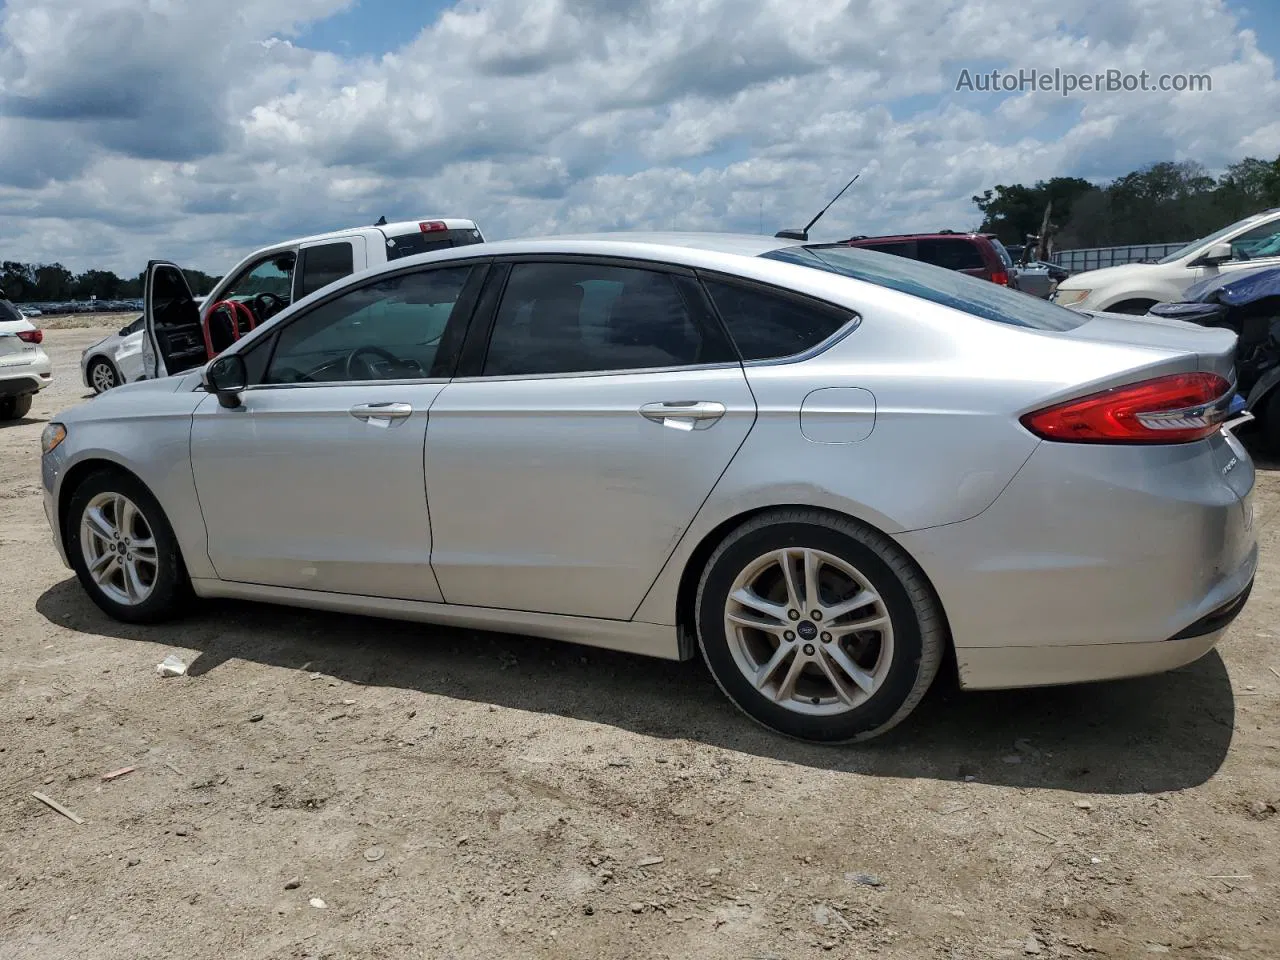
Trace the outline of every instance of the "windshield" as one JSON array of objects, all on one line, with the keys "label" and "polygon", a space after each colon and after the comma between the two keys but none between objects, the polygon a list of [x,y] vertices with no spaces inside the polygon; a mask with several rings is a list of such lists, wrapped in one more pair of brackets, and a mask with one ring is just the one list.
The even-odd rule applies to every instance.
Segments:
[{"label": "windshield", "polygon": [[1189,243],[1160,259],[1155,262],[1161,264],[1171,263],[1181,259],[1200,247],[1213,243],[1232,233],[1238,229],[1261,219],[1258,215],[1240,220],[1225,227],[1207,236]]},{"label": "windshield", "polygon": [[842,245],[788,246],[766,253],[762,257],[822,270],[885,287],[996,322],[1045,331],[1067,331],[1088,322],[1089,317],[995,283],[921,262]]}]

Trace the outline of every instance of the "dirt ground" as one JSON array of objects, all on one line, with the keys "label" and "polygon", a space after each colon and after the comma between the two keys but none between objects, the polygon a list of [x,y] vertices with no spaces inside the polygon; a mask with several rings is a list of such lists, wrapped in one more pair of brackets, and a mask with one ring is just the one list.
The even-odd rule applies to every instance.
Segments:
[{"label": "dirt ground", "polygon": [[[1075,957],[1278,958],[1280,945],[1280,651],[1278,647],[1280,472],[1261,472],[1257,508],[1263,559],[1253,598],[1219,650],[1186,669],[1150,679],[1041,691],[962,695],[945,676],[914,717],[884,739],[855,749],[806,747],[759,730],[727,704],[699,663],[674,664],[535,640],[242,604],[205,603],[179,624],[154,628],[125,627],[100,615],[56,557],[40,504],[37,438],[51,414],[87,395],[78,377],[78,352],[108,329],[50,331],[56,378],[24,422],[0,428],[0,958],[431,958],[898,958]],[[190,676],[161,680],[153,667],[170,652],[190,661]],[[41,791],[85,819],[80,826],[36,801]],[[137,770],[106,783],[101,775],[129,765]]]}]

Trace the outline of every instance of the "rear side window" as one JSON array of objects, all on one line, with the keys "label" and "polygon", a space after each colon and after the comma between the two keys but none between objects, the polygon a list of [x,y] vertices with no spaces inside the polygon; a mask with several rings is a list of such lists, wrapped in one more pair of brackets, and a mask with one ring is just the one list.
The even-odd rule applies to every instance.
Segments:
[{"label": "rear side window", "polygon": [[951,270],[984,269],[986,265],[977,244],[967,239],[944,240],[933,239],[918,241],[918,259]]},{"label": "rear side window", "polygon": [[345,241],[306,248],[302,252],[302,262],[299,299],[353,273],[354,269],[354,261],[352,244]]},{"label": "rear side window", "polygon": [[1064,331],[1077,328],[1090,320],[1088,316],[988,281],[921,262],[883,255],[842,245],[785,246],[762,254],[764,258],[800,265],[859,280],[894,290],[995,322],[1045,331]]},{"label": "rear side window", "polygon": [[483,371],[485,376],[501,376],[614,371],[683,366],[732,361],[728,346],[705,329],[690,308],[680,281],[665,272],[584,262],[580,263],[518,263],[512,269],[494,323]]},{"label": "rear side window", "polygon": [[744,361],[774,359],[796,355],[817,346],[844,326],[854,316],[851,311],[771,292],[760,288],[704,278],[704,284]]},{"label": "rear side window", "polygon": [[859,248],[875,250],[881,252],[914,259],[917,255],[916,243],[912,241],[894,241],[896,242],[858,243]]}]

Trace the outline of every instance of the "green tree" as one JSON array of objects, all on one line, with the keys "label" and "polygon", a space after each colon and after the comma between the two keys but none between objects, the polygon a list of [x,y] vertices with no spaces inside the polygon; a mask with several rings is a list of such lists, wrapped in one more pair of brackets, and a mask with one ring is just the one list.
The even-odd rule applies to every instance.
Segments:
[{"label": "green tree", "polygon": [[1081,197],[1097,192],[1098,188],[1085,179],[1072,177],[1056,177],[1046,181],[1042,180],[1029,187],[1022,184],[1000,185],[971,198],[984,215],[980,230],[984,232],[996,233],[1004,244],[1022,243],[1028,235],[1039,234],[1046,206],[1052,204],[1051,221],[1060,224],[1066,222]]}]

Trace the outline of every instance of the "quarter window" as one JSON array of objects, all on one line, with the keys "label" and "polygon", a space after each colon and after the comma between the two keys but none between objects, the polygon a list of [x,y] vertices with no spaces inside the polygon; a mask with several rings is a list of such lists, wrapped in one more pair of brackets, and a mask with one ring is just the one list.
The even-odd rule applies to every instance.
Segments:
[{"label": "quarter window", "polygon": [[780,358],[802,353],[826,340],[852,318],[853,312],[737,284],[707,279],[705,285],[743,360],[747,361]]},{"label": "quarter window", "polygon": [[691,282],[660,271],[586,263],[521,263],[513,266],[495,321],[483,369],[485,376],[512,376],[672,367],[731,360],[725,345],[695,320],[696,305],[690,307]]},{"label": "quarter window", "polygon": [[281,330],[264,382],[273,384],[427,378],[441,374],[432,371],[443,334],[472,268],[463,266],[406,274],[350,290],[310,310]]}]

